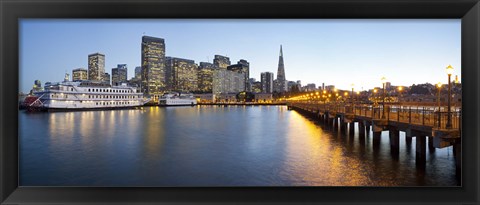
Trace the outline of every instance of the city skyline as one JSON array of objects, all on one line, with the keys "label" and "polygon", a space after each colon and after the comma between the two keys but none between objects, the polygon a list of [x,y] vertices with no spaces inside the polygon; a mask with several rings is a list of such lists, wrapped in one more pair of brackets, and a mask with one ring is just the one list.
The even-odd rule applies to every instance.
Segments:
[{"label": "city skyline", "polygon": [[[165,56],[194,60],[198,66],[201,62],[213,62],[214,55],[226,55],[233,63],[245,58],[250,64],[250,77],[259,80],[261,72],[272,72],[277,75],[279,45],[283,47],[285,75],[289,81],[302,80],[302,86],[314,82],[317,86],[326,85],[335,85],[340,89],[348,89],[353,82],[358,90],[381,86],[380,79],[383,75],[394,85],[408,86],[412,84],[446,82],[445,67],[450,64],[455,68],[454,75],[460,76],[460,20],[22,20],[20,24],[20,91],[27,92],[31,89],[34,80],[57,82],[63,79],[64,71],[69,73],[76,68],[87,68],[87,55],[98,52],[105,55],[105,71],[111,75],[111,69],[120,64],[126,64],[129,69],[128,80],[134,76],[134,68],[140,65],[141,54],[140,43],[142,35],[147,35],[165,39]],[[208,30],[207,34],[188,33],[182,32],[185,28],[217,28],[212,30],[233,29],[235,25],[255,31],[257,35],[246,35],[244,29],[238,32],[217,34]],[[162,29],[152,29],[152,25],[163,25]],[[64,38],[77,39],[66,44]],[[88,33],[96,27],[100,32]],[[282,28],[280,32],[271,28]],[[118,28],[128,29],[120,32]],[[274,32],[275,36],[266,37]],[[314,35],[317,30],[322,31]]]}]

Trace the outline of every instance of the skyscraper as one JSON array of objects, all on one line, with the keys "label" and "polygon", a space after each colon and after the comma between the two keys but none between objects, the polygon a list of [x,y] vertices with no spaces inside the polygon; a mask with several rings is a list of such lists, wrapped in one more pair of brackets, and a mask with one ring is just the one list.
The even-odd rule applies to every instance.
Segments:
[{"label": "skyscraper", "polygon": [[95,53],[88,55],[88,80],[95,81],[100,81],[100,82],[104,80],[105,68],[105,55],[100,53]]},{"label": "skyscraper", "polygon": [[227,71],[228,70],[236,72],[243,73],[245,78],[244,80],[245,84],[244,83],[245,87],[244,86],[243,91],[250,91],[249,80],[248,82],[249,76],[249,62],[243,59],[241,59],[237,64],[231,65],[227,67]]},{"label": "skyscraper", "polygon": [[295,81],[288,81],[287,83],[287,87],[289,92],[293,90],[297,90],[297,85]]},{"label": "skyscraper", "polygon": [[127,65],[125,64],[119,64],[118,63],[117,68],[112,68],[112,85],[116,85],[117,86],[122,84],[123,83],[127,83]]},{"label": "skyscraper", "polygon": [[160,38],[153,37],[147,36],[142,36],[141,51],[142,72],[142,76],[141,91],[148,96],[152,97],[152,100],[157,101],[161,94],[162,95],[166,88],[166,84],[165,55],[165,44],[164,39]]},{"label": "skyscraper", "polygon": [[219,68],[222,69],[227,69],[228,66],[231,65],[230,59],[228,57],[219,55],[215,55],[214,58],[214,65]]},{"label": "skyscraper", "polygon": [[273,91],[274,74],[270,72],[262,72],[261,75],[261,91],[264,93],[272,93]]},{"label": "skyscraper", "polygon": [[205,62],[200,62],[200,64],[198,68],[197,76],[198,80],[198,91],[205,93],[212,93],[213,79],[213,73],[215,69],[215,65],[211,63]]},{"label": "skyscraper", "polygon": [[112,83],[110,81],[111,77],[109,73],[104,73],[103,77],[103,81],[101,82],[108,84]]},{"label": "skyscraper", "polygon": [[142,68],[141,66],[137,66],[136,68],[135,66],[135,73],[134,78],[137,80],[141,80],[142,76]]},{"label": "skyscraper", "polygon": [[237,93],[243,91],[244,86],[244,74],[242,73],[231,71],[224,69],[216,69],[213,73],[213,81],[212,92],[216,95],[230,93]]},{"label": "skyscraper", "polygon": [[262,91],[262,83],[258,81],[251,83],[252,86],[251,87],[253,88],[251,89],[253,93],[261,93]]},{"label": "skyscraper", "polygon": [[79,81],[88,80],[88,70],[83,68],[76,68],[78,69],[73,69],[72,72],[72,81]]},{"label": "skyscraper", "polygon": [[280,46],[280,51],[278,67],[277,76],[277,92],[285,92],[287,89],[287,84],[285,74],[284,62],[283,57],[282,46]]},{"label": "skyscraper", "polygon": [[198,89],[197,74],[198,65],[192,60],[173,57],[166,57],[166,76],[167,88],[178,91],[187,92],[195,91]]}]

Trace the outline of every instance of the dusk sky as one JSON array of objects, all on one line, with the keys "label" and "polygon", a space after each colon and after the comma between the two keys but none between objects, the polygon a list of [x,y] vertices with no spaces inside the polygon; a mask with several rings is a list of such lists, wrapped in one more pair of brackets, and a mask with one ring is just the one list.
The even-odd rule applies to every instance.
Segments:
[{"label": "dusk sky", "polygon": [[190,59],[196,62],[212,62],[215,54],[228,56],[233,64],[242,58],[250,62],[250,78],[255,78],[260,82],[260,73],[268,71],[277,74],[279,50],[283,46],[286,79],[293,81],[301,80],[303,86],[309,83],[333,85],[340,89],[350,89],[350,84],[355,83],[355,90],[365,90],[381,86],[381,77],[385,76],[392,85],[408,86],[413,84],[447,82],[446,67],[450,64],[455,68],[453,76],[461,74],[461,19],[433,20],[209,20],[120,20],[83,20],[21,19],[20,24],[20,91],[27,92],[32,88],[34,80],[39,79],[42,83],[62,81],[66,71],[70,76],[73,68],[88,68],[87,63],[88,54],[99,52],[105,54],[105,71],[111,74],[111,69],[120,64],[128,64],[128,79],[133,78],[135,66],[141,66],[141,39],[143,34],[165,39],[166,56]]}]

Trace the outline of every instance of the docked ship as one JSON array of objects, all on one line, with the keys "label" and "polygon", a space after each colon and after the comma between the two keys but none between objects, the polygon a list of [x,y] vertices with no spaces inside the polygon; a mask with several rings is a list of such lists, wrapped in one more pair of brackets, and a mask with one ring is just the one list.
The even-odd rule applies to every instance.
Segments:
[{"label": "docked ship", "polygon": [[55,83],[45,86],[45,90],[41,91],[35,92],[33,96],[25,100],[24,105],[28,111],[61,110],[72,110],[95,109],[105,109],[128,108],[132,108],[142,106],[150,100],[145,98],[144,98],[142,93],[138,92],[136,88],[124,84],[120,86],[112,86],[106,83],[85,81],[76,82],[64,81],[65,82]]},{"label": "docked ship", "polygon": [[188,105],[193,106],[197,104],[197,102],[193,95],[193,94],[188,93],[188,94],[177,93],[173,92],[174,93],[166,93],[159,98],[159,105],[162,106],[183,106]]}]

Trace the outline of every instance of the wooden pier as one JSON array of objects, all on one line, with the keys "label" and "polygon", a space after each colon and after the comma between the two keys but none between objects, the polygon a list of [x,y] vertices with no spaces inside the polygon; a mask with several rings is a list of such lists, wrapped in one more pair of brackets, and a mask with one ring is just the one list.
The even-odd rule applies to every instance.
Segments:
[{"label": "wooden pier", "polygon": [[[366,134],[373,133],[373,145],[379,144],[382,131],[389,131],[390,149],[393,157],[398,157],[399,153],[399,132],[402,131],[406,133],[406,144],[411,146],[412,138],[416,139],[416,163],[418,168],[425,168],[426,160],[426,146],[432,152],[437,148],[442,148],[453,146],[457,175],[461,170],[461,110],[450,112],[451,123],[448,126],[448,112],[441,112],[433,108],[420,107],[411,105],[405,106],[400,104],[380,106],[366,105],[357,105],[349,103],[323,103],[316,101],[308,102],[301,101],[287,103],[288,110],[295,110],[305,115],[311,116],[323,123],[336,129],[339,129],[342,133],[347,134],[347,126],[349,135],[353,135],[356,124],[358,127],[359,137],[364,138]],[[426,138],[429,139],[427,144]]]}]

